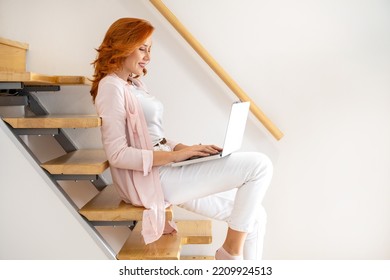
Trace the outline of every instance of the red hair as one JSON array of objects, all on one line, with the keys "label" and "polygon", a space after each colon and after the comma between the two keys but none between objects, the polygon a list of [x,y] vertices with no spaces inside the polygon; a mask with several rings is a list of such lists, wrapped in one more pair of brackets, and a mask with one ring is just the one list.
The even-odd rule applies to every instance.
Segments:
[{"label": "red hair", "polygon": [[[121,18],[113,23],[108,30],[100,47],[96,50],[98,53],[96,60],[91,64],[94,66],[95,70],[92,81],[92,87],[90,91],[94,102],[96,97],[99,82],[107,75],[121,69],[123,61],[153,33],[154,27],[146,20],[134,18]],[[144,69],[144,74],[146,74],[146,69]]]}]

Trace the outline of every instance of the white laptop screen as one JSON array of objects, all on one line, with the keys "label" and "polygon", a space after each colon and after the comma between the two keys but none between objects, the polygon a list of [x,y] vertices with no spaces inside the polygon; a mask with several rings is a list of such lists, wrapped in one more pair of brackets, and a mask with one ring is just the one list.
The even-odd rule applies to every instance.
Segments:
[{"label": "white laptop screen", "polygon": [[241,148],[244,133],[249,110],[250,102],[238,102],[233,104],[230,115],[224,142],[222,156],[229,154]]}]

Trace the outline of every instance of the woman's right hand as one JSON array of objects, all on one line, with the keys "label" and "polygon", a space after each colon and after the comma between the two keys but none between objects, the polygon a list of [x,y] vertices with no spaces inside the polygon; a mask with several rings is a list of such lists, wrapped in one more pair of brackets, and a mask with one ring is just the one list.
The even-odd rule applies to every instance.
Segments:
[{"label": "woman's right hand", "polygon": [[174,156],[173,161],[176,162],[182,161],[193,157],[202,157],[217,154],[223,150],[219,147],[214,145],[206,145],[198,144],[200,145],[187,146],[181,145],[184,146],[178,149],[175,146]]},{"label": "woman's right hand", "polygon": [[181,144],[178,144],[173,151],[169,152],[165,151],[154,151],[153,160],[153,166],[159,166],[169,164],[169,163],[182,161],[194,157],[202,157],[217,154],[222,151],[222,148],[214,145],[201,145],[203,144],[189,146]]}]

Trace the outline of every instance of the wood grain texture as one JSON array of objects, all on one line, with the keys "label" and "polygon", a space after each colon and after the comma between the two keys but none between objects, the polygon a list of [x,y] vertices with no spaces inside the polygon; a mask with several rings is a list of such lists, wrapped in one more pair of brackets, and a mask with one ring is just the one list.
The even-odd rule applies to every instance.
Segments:
[{"label": "wood grain texture", "polygon": [[2,119],[14,128],[87,128],[100,127],[102,122],[100,117],[96,115],[48,115],[44,116],[17,117],[6,117]]},{"label": "wood grain texture", "polygon": [[29,45],[26,43],[16,41],[8,39],[1,37],[0,38],[0,44],[6,45],[11,47],[18,48],[26,50],[29,48]]},{"label": "wood grain texture", "polygon": [[0,82],[22,82],[27,85],[90,85],[91,83],[87,77],[81,76],[50,76],[32,72],[14,71],[0,71]]},{"label": "wood grain texture", "polygon": [[176,235],[164,235],[158,240],[152,243],[146,245],[140,232],[141,231],[132,231],[129,236],[122,248],[117,255],[118,260],[179,260],[180,255],[180,251],[182,246],[180,237]]},{"label": "wood grain texture", "polygon": [[176,222],[179,236],[181,236],[183,245],[190,244],[210,244],[212,241],[212,224],[211,220],[181,220]]},{"label": "wood grain texture", "polygon": [[15,41],[0,37],[0,71],[20,71],[22,72],[26,71],[26,53],[28,49],[28,44]]},{"label": "wood grain texture", "polygon": [[[116,190],[114,185],[109,185],[78,211],[85,217],[90,221],[138,221],[142,220],[143,216],[144,207],[138,207],[128,203],[124,202],[119,196]],[[166,209],[166,216],[167,220],[172,220],[173,217],[172,208],[170,207]]]},{"label": "wood grain texture", "polygon": [[[152,243],[145,245],[141,233],[141,224],[139,223],[130,234],[127,240],[116,257],[121,260],[176,260],[181,259],[180,252],[182,245],[189,244],[207,244],[211,243],[211,221],[207,220],[189,220],[187,221],[176,221],[178,228],[178,234],[172,234],[164,235],[158,240]],[[204,256],[192,256],[191,259],[212,259],[214,257]],[[183,259],[190,259],[189,257],[184,257]]]},{"label": "wood grain texture", "polygon": [[82,150],[77,150],[41,164],[41,167],[47,170],[50,174],[87,175],[95,175],[100,174],[106,170],[109,166],[104,150],[100,149],[84,149]]}]

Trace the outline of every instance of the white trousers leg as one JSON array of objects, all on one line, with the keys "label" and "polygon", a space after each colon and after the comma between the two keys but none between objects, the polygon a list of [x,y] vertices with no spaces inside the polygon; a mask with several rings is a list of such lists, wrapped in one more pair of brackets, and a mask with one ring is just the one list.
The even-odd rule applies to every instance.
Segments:
[{"label": "white trousers leg", "polygon": [[265,213],[261,203],[272,177],[272,165],[268,157],[259,153],[235,153],[225,158],[212,161],[175,168],[169,167],[160,167],[160,174],[163,191],[167,201],[178,206],[202,215],[227,222],[229,227],[235,230],[248,233],[244,248],[244,259],[255,259],[261,256],[263,238],[265,227]]}]

